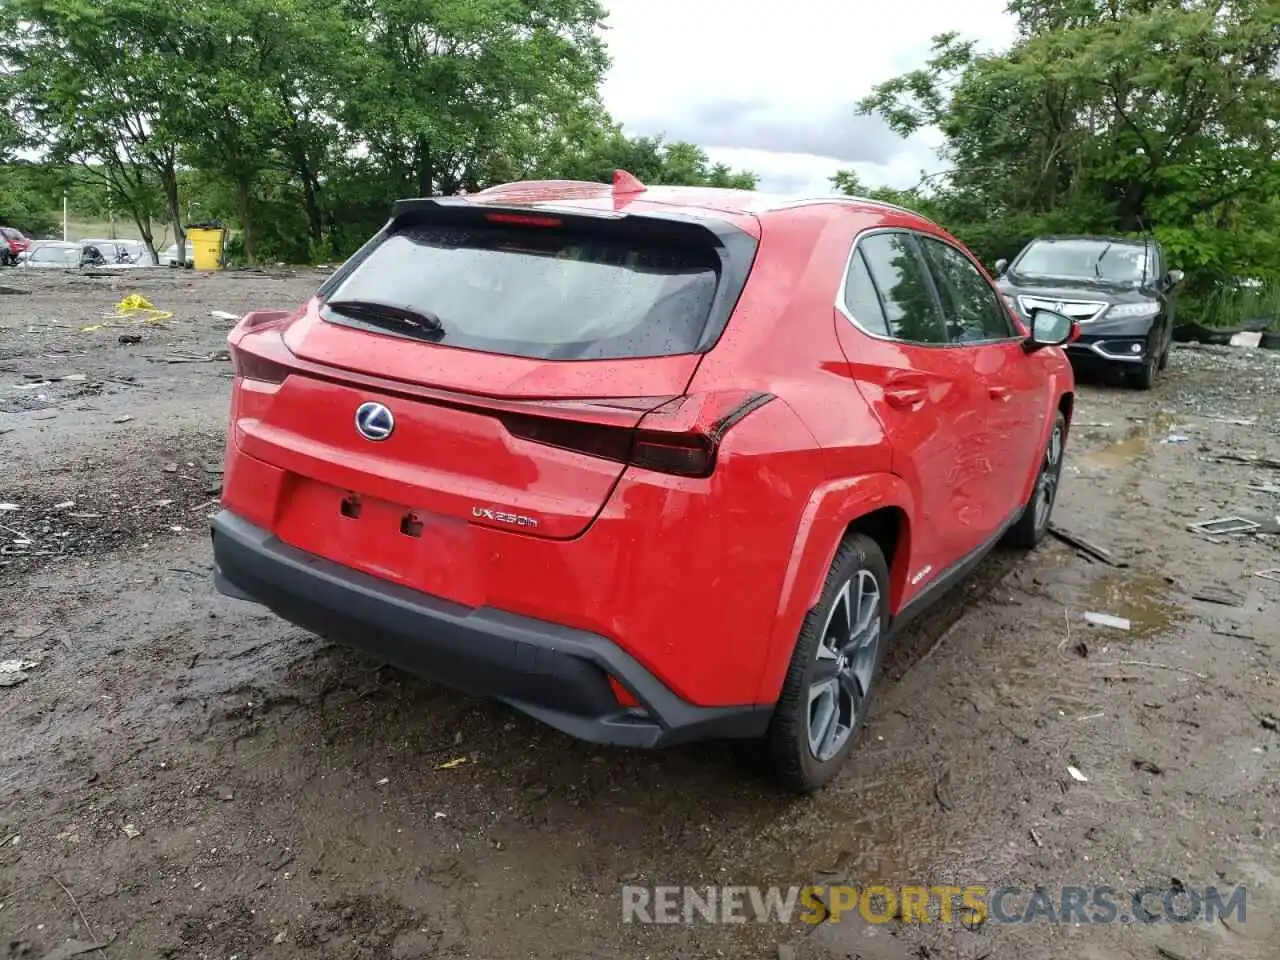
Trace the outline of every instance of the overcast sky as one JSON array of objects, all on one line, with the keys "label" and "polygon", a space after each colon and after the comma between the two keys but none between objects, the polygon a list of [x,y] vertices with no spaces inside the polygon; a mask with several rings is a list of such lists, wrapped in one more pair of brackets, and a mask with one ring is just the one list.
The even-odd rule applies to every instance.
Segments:
[{"label": "overcast sky", "polygon": [[1002,0],[628,0],[604,0],[610,14],[606,36],[613,64],[602,93],[607,108],[632,134],[666,134],[669,140],[688,140],[704,147],[714,160],[757,172],[762,190],[827,192],[831,175],[840,168],[855,168],[865,184],[908,187],[939,167],[934,150],[936,133],[903,141],[875,117],[859,117],[853,105],[878,82],[924,64],[932,35],[955,29],[987,48],[1000,49],[1012,40],[1015,28]]}]

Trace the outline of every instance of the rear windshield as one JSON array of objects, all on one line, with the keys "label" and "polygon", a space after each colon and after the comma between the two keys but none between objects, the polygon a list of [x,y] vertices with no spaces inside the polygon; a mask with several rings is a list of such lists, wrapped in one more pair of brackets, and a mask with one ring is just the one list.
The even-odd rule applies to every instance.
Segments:
[{"label": "rear windshield", "polygon": [[[397,230],[376,246],[326,298],[326,302],[367,301],[434,316],[444,330],[432,342],[494,353],[544,359],[600,359],[663,356],[695,352],[717,292],[720,261],[714,249],[688,246],[654,246],[543,227],[412,225]],[[360,319],[326,307],[325,319],[346,325],[370,327]],[[377,332],[396,333],[384,325],[376,325]]]}]

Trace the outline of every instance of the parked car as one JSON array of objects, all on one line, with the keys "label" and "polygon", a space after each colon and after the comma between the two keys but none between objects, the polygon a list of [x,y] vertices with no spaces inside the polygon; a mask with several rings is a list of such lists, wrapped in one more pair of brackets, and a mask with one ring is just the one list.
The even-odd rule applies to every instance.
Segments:
[{"label": "parked car", "polygon": [[193,261],[193,255],[191,243],[189,241],[184,244],[184,254],[180,261],[178,254],[178,246],[175,242],[159,254],[159,263],[163,266],[184,265]]},{"label": "parked car", "polygon": [[1081,336],[1066,348],[1071,359],[1119,370],[1139,389],[1151,389],[1158,371],[1167,367],[1175,318],[1175,289],[1183,276],[1182,271],[1169,269],[1162,247],[1153,239],[1094,236],[1050,236],[1033,239],[1009,265],[1002,259],[995,264],[1000,289],[1010,307],[1024,318],[1028,311],[1043,307],[1064,314],[1081,324]]},{"label": "parked car", "polygon": [[84,249],[78,242],[62,241],[34,241],[29,246],[19,265],[22,268],[40,268],[77,269],[84,265]]},{"label": "parked car", "polygon": [[21,255],[28,249],[30,241],[16,228],[0,226],[0,266],[16,264]]},{"label": "parked car", "polygon": [[1055,499],[1075,390],[1063,346],[1074,333],[1069,317],[1036,309],[1024,329],[970,253],[936,224],[898,207],[860,199],[779,200],[751,192],[643,185],[622,172],[609,184],[518,183],[459,197],[400,201],[386,226],[298,310],[251,312],[229,335],[234,371],[222,509],[211,524],[217,589],[414,672],[503,701],[567,734],[592,742],[648,747],[706,738],[764,738],[783,783],[813,791],[840,770],[863,727],[888,638],[1001,540],[1030,549],[1044,536]]},{"label": "parked car", "polygon": [[86,254],[87,261],[91,261],[97,268],[126,268],[151,265],[151,256],[144,242],[140,240],[122,239],[100,239],[92,238],[79,241],[83,247],[90,248],[95,252]]}]

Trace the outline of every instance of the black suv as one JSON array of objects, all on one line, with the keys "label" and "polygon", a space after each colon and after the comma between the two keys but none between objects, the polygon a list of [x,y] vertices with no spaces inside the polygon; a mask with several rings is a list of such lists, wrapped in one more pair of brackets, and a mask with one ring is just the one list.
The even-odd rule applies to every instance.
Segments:
[{"label": "black suv", "polygon": [[1066,348],[1073,361],[1101,363],[1124,372],[1128,379],[1141,389],[1151,389],[1156,373],[1167,365],[1174,321],[1174,289],[1183,276],[1182,271],[1168,269],[1163,251],[1155,240],[1097,236],[1050,236],[1033,239],[1011,263],[996,261],[997,284],[1012,310],[1025,321],[1035,309],[1045,309],[1071,317],[1080,324],[1081,336]]}]

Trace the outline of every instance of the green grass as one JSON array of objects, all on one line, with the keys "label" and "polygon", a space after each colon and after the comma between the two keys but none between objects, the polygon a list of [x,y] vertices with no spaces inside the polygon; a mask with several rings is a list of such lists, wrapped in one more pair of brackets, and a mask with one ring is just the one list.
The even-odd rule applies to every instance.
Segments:
[{"label": "green grass", "polygon": [[1204,298],[1201,322],[1210,327],[1239,327],[1247,320],[1259,318],[1270,318],[1270,329],[1280,332],[1280,281],[1269,281],[1256,288],[1224,287]]},{"label": "green grass", "polygon": [[[67,239],[73,241],[89,238],[104,239],[120,238],[125,239],[140,239],[138,228],[131,219],[117,219],[113,224],[108,220],[84,219],[69,217],[67,224]],[[162,251],[173,242],[170,228],[165,224],[152,221],[153,239],[157,249]],[[61,239],[61,219],[52,238]]]}]

